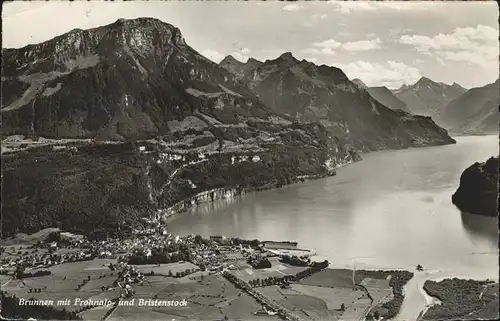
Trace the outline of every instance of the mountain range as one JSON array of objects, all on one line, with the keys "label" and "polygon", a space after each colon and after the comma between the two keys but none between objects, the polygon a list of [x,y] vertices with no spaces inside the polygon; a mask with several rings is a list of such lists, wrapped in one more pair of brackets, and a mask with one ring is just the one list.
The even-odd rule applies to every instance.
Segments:
[{"label": "mountain range", "polygon": [[268,106],[272,109],[301,122],[319,122],[331,133],[350,144],[357,150],[366,151],[393,148],[405,148],[411,146],[419,146],[440,140],[447,133],[435,124],[429,117],[415,116],[401,110],[393,110],[383,105],[372,97],[366,90],[360,88],[352,82],[348,78],[339,68],[323,65],[319,66],[309,61],[297,59],[288,51],[275,59],[259,62],[254,60],[244,63],[237,61],[231,57],[227,57],[221,61],[220,65],[230,71],[241,81],[249,86],[250,90]]},{"label": "mountain range", "polygon": [[500,101],[500,81],[498,80],[495,82],[482,87],[472,88],[454,100],[450,102],[446,108],[444,117],[447,126],[452,131],[456,133],[467,134],[476,134],[493,133],[498,134],[499,130],[500,115],[499,111]]},{"label": "mountain range", "polygon": [[413,85],[404,85],[400,88],[392,91],[385,87],[369,87],[359,79],[352,80],[360,89],[364,89],[375,99],[384,105],[392,109],[401,109],[413,114],[429,115],[441,126],[456,134],[485,134],[498,133],[499,129],[500,116],[499,112],[500,98],[499,80],[493,83],[480,87],[473,88],[467,90],[456,83],[449,85],[433,81],[427,77],[423,77]]},{"label": "mountain range", "polygon": [[361,89],[364,89],[376,100],[383,105],[391,109],[395,110],[399,109],[411,113],[411,112],[408,108],[404,102],[399,99],[393,94],[391,90],[384,86],[369,87],[365,84],[361,80],[356,78],[351,81]]},{"label": "mountain range", "polygon": [[7,236],[20,232],[33,232],[46,227],[59,227],[65,230],[102,237],[104,232],[126,233],[147,218],[161,218],[201,202],[250,190],[278,187],[306,178],[317,178],[335,174],[335,168],[360,159],[358,153],[363,151],[448,144],[456,142],[428,117],[414,116],[400,110],[389,109],[353,84],[340,69],[296,59],[289,53],[264,62],[251,59],[246,64],[227,58],[219,65],[204,57],[186,43],[179,29],[157,19],[140,18],[131,20],[120,19],[112,24],[88,30],[76,29],[45,42],[16,49],[2,49],[2,135],[7,138],[2,141],[2,234]]},{"label": "mountain range", "polygon": [[400,88],[393,91],[393,94],[399,99],[405,103],[408,108],[413,114],[429,116],[433,118],[440,126],[446,122],[443,118],[447,105],[452,101],[468,90],[455,83],[450,85],[434,81],[426,77],[422,77],[414,85],[404,85]]}]

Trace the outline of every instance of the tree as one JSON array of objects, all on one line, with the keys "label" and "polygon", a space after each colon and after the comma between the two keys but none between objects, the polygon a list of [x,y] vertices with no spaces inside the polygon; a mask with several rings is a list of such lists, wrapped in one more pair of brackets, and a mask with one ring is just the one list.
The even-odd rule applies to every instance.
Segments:
[{"label": "tree", "polygon": [[17,264],[15,272],[15,278],[20,279],[22,278],[24,274],[25,268],[22,264]]},{"label": "tree", "polygon": [[55,242],[60,242],[61,240],[61,235],[59,231],[55,232],[51,232],[48,236],[46,240],[46,242],[50,243]]},{"label": "tree", "polygon": [[341,311],[345,311],[345,305],[346,304],[342,303],[340,309]]}]

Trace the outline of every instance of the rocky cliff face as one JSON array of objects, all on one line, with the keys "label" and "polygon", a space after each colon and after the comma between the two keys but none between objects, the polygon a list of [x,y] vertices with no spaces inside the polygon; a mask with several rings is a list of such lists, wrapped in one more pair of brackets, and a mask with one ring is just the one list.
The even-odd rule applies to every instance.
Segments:
[{"label": "rocky cliff face", "polygon": [[177,123],[188,117],[195,117],[208,126],[211,122],[203,119],[204,115],[224,123],[239,123],[241,117],[267,120],[272,114],[249,90],[223,69],[199,54],[185,43],[180,31],[176,28],[159,20],[142,18],[133,20],[120,20],[110,25],[88,30],[75,30],[41,44],[27,46],[20,49],[3,49],[3,62],[2,115],[3,121],[2,132],[4,136],[16,134],[54,138],[90,138],[119,140],[152,138],[173,131]]},{"label": "rocky cliff face", "polygon": [[499,188],[498,181],[499,176],[498,171],[500,165],[499,158],[493,157],[483,163],[476,163],[465,170],[461,176],[459,187],[452,197],[452,201],[461,211],[473,214],[478,214],[488,216],[497,217],[498,203],[497,205]]},{"label": "rocky cliff face", "polygon": [[[276,59],[268,60],[254,68],[238,69],[237,77],[249,85],[250,89],[270,108],[300,121],[311,121],[320,122],[334,135],[346,140],[357,149],[363,151],[454,143],[445,130],[437,126],[429,117],[415,116],[399,110],[394,111],[384,106],[376,100],[365,90],[352,83],[340,69],[323,65],[319,66],[305,60],[300,61],[294,58],[291,53],[285,53]],[[226,66],[228,70],[236,69]]]},{"label": "rocky cliff face", "polygon": [[409,86],[404,86],[397,90],[393,91],[395,96],[406,104],[411,113],[418,115],[422,115],[432,117],[433,120],[439,124],[444,124],[442,117],[448,104],[466,91],[466,89],[455,83],[451,85],[436,82],[426,77],[423,77],[413,85]]},{"label": "rocky cliff face", "polygon": [[465,134],[486,134],[493,133],[497,134],[499,130],[500,115],[499,111],[500,101],[500,79],[495,82],[482,87],[473,88],[452,101],[446,108],[444,120],[449,128],[454,132]]},{"label": "rocky cliff face", "polygon": [[143,218],[160,216],[185,201],[197,200],[196,196],[207,191],[231,190],[237,193],[245,190],[280,186],[296,181],[304,176],[321,177],[334,174],[336,167],[360,158],[350,146],[317,123],[298,123],[269,108],[243,83],[226,70],[202,56],[186,44],[178,28],[155,19],[141,18],[133,20],[120,20],[110,25],[88,30],[75,30],[43,43],[22,48],[3,50],[2,89],[2,135],[7,138],[2,143],[2,232],[5,237],[18,232],[32,232],[45,227],[57,226],[67,230],[87,234],[100,228],[112,232],[128,230]]}]

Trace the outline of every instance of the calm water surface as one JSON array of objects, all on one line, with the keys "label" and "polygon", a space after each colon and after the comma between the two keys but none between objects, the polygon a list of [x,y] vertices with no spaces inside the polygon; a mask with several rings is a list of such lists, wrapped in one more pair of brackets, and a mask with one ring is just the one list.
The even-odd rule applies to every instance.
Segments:
[{"label": "calm water surface", "polygon": [[457,188],[462,171],[476,161],[481,162],[498,153],[498,138],[494,136],[475,136],[471,137],[458,137],[456,145],[378,152],[365,155],[363,161],[338,169],[336,176],[292,185],[282,189],[248,194],[242,197],[201,205],[190,211],[173,217],[169,222],[169,231],[183,235],[194,233],[206,236],[220,234],[248,239],[271,240],[294,240],[299,242],[300,247],[310,248],[326,258],[336,267],[412,269],[419,263],[427,269],[449,271],[479,277],[498,277],[497,219],[463,214],[451,203],[451,196]]}]

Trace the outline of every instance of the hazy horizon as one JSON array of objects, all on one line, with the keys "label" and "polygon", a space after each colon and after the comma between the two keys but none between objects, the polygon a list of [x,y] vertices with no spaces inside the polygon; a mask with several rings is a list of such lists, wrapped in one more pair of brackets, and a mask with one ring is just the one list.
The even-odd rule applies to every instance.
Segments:
[{"label": "hazy horizon", "polygon": [[[251,57],[261,61],[278,58],[283,52],[291,52],[296,58],[340,68],[352,79],[359,78],[369,86],[385,86],[391,89],[413,84],[423,76],[447,84],[457,83],[466,88],[478,87],[495,82],[498,78],[498,10],[494,10],[495,2],[376,2],[372,1],[286,2],[205,2],[125,2],[121,3],[105,2],[62,2],[22,2],[5,4],[2,15],[3,35],[2,48],[18,48],[43,42],[76,28],[87,29],[112,23],[121,18],[154,17],[178,27],[189,45],[206,57],[217,63],[229,54],[242,63]],[[58,16],[66,19],[54,19],[54,13]]]}]

